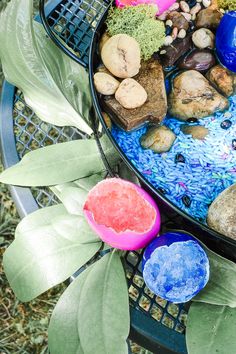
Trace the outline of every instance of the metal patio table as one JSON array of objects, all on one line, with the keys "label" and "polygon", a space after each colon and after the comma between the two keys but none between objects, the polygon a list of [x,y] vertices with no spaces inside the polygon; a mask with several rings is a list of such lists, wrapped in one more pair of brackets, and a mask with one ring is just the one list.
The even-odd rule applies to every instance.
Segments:
[{"label": "metal patio table", "polygon": [[[129,338],[154,353],[162,354],[187,353],[185,341],[185,328],[188,305],[181,304],[177,305],[166,301],[154,295],[145,285],[142,277],[141,268],[142,251],[126,252],[125,264],[130,297],[131,329]],[[87,137],[74,127],[58,127],[42,122],[26,104],[22,92],[5,81],[3,85],[0,109],[0,135],[2,159],[5,168],[12,166],[20,160],[27,152],[44,146]],[[81,63],[85,68],[88,64],[89,46],[97,21],[108,5],[106,0],[50,0],[45,7],[45,16],[52,30],[75,51],[79,51]],[[20,216],[23,217],[39,208],[55,204],[59,201],[48,188],[26,188],[10,186],[10,191]],[[162,232],[171,229],[184,229],[185,221],[174,212],[162,210]],[[84,21],[80,13],[85,13],[87,18],[91,17],[90,23]],[[36,16],[36,20],[40,21],[40,17]]]}]

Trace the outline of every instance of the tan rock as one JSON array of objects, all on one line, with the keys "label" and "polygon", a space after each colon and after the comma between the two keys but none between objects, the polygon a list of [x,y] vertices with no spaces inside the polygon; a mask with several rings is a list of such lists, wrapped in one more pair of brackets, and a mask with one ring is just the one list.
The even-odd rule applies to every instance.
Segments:
[{"label": "tan rock", "polygon": [[193,139],[202,140],[208,135],[209,131],[208,129],[203,126],[198,125],[194,126],[189,125],[185,125],[181,127],[182,132],[187,135],[191,135]]},{"label": "tan rock", "polygon": [[150,149],[154,151],[154,152],[161,153],[169,151],[174,142],[176,138],[176,135],[167,127],[163,125],[164,126],[154,127],[150,128],[141,138],[140,142],[142,147],[146,149]]},{"label": "tan rock", "polygon": [[216,9],[208,8],[201,10],[198,14],[196,20],[196,28],[205,28],[216,29],[218,26],[222,17],[222,13]]},{"label": "tan rock", "polygon": [[163,120],[166,114],[167,110],[167,101],[165,87],[163,70],[161,65],[159,64],[157,60],[152,59],[142,63],[140,71],[138,75],[133,78],[144,88],[147,93],[147,100],[142,107],[134,109],[126,109],[120,105],[120,103],[113,97],[105,97],[105,104],[108,110],[111,114],[111,118],[118,122],[116,123],[126,130],[130,130],[143,124],[144,122],[149,121],[159,123]]},{"label": "tan rock", "polygon": [[106,73],[98,72],[94,75],[94,84],[98,92],[104,95],[113,95],[117,90],[120,84],[121,83],[112,76]]},{"label": "tan rock", "polygon": [[147,98],[147,94],[144,88],[135,80],[131,78],[126,78],[128,79],[123,80],[119,86],[115,94],[115,98],[124,108],[129,109],[134,109],[140,107],[146,102]]},{"label": "tan rock", "polygon": [[104,32],[99,42],[99,50],[101,54],[101,51],[105,43],[111,38],[109,34],[106,32]]},{"label": "tan rock", "polygon": [[172,92],[169,96],[169,111],[171,115],[181,120],[185,121],[190,118],[194,117],[199,119],[210,115],[217,111],[221,111],[227,109],[229,104],[227,99],[221,95],[211,86],[206,78],[200,73],[194,70],[188,70],[179,75],[174,79]]},{"label": "tan rock", "polygon": [[216,65],[208,71],[207,76],[207,77],[212,84],[223,94],[227,96],[231,96],[235,91],[235,85],[234,80],[235,82],[236,76],[231,72],[230,72],[225,68],[220,65]]},{"label": "tan rock", "polygon": [[207,222],[210,227],[218,232],[236,240],[236,206],[235,208],[236,202],[236,183],[222,192],[213,202],[210,206],[208,211]]}]

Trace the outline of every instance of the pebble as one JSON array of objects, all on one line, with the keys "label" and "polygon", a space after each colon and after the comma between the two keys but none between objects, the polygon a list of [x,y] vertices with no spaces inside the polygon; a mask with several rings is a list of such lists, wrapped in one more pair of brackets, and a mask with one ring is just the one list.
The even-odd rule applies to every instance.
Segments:
[{"label": "pebble", "polygon": [[205,8],[209,7],[211,4],[211,0],[203,0],[202,3]]},{"label": "pebble", "polygon": [[195,6],[197,2],[196,0],[192,0],[188,1],[188,4],[190,7],[191,8]]},{"label": "pebble", "polygon": [[164,12],[159,16],[158,17],[159,20],[165,21],[167,17],[169,12],[167,11]]},{"label": "pebble", "polygon": [[226,112],[225,114],[224,112],[224,117],[227,118],[231,118],[232,117],[232,113],[228,112]]},{"label": "pebble", "polygon": [[190,13],[191,15],[195,15],[201,10],[201,6],[198,2],[194,7],[191,8]]},{"label": "pebble", "polygon": [[198,119],[194,117],[187,119],[187,122],[190,123],[197,123],[198,121]]},{"label": "pebble", "polygon": [[160,55],[162,55],[166,54],[166,50],[161,50],[160,53]]},{"label": "pebble", "polygon": [[168,12],[174,11],[179,9],[179,5],[180,7],[179,3],[175,2],[177,3],[174,3],[173,5],[169,7]]},{"label": "pebble", "polygon": [[208,129],[203,126],[199,125],[190,126],[188,125],[183,125],[181,128],[182,132],[187,135],[191,135],[193,139],[202,140],[204,140],[207,135],[208,135],[209,131]]},{"label": "pebble", "polygon": [[236,139],[233,139],[232,142],[232,146],[235,151],[236,149]]},{"label": "pebble", "polygon": [[195,0],[198,2],[196,3],[201,3],[203,1],[201,0]]},{"label": "pebble", "polygon": [[174,27],[172,33],[172,35],[171,35],[174,41],[177,37],[178,33],[178,28],[176,27]]},{"label": "pebble", "polygon": [[196,17],[196,14],[192,14],[191,20],[194,21],[195,21]]},{"label": "pebble", "polygon": [[173,41],[173,40],[172,36],[169,35],[165,37],[164,44],[166,46],[170,45]]},{"label": "pebble", "polygon": [[177,37],[182,39],[186,37],[186,31],[183,29],[181,29],[178,34]]},{"label": "pebble", "polygon": [[192,36],[192,40],[194,44],[197,48],[204,49],[208,47],[210,48],[214,48],[214,43],[215,37],[214,35],[209,29],[205,28],[200,28],[194,32]]},{"label": "pebble", "polygon": [[182,198],[182,200],[184,204],[186,207],[190,207],[191,205],[191,200],[189,196],[188,195],[184,195]]},{"label": "pebble", "polygon": [[185,18],[189,23],[191,20],[191,14],[189,13],[181,12],[181,15],[185,17]]},{"label": "pebble", "polygon": [[[190,12],[190,8],[188,4],[184,1],[180,1],[180,8],[183,12],[188,13]],[[206,1],[208,0],[203,0]]]},{"label": "pebble", "polygon": [[228,119],[227,119],[223,121],[220,126],[221,126],[222,129],[227,130],[232,126],[232,122]]},{"label": "pebble", "polygon": [[183,155],[179,153],[177,153],[175,157],[175,163],[185,163],[185,159]]},{"label": "pebble", "polygon": [[165,32],[166,36],[171,35],[172,31],[172,27],[167,25],[165,28]]},{"label": "pebble", "polygon": [[166,26],[172,27],[173,23],[171,20],[167,20],[165,24],[166,24]]}]

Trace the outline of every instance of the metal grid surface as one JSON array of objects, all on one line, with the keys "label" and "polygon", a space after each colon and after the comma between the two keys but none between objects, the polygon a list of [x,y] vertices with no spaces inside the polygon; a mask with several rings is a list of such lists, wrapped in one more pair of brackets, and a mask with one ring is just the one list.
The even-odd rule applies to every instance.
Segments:
[{"label": "metal grid surface", "polygon": [[[15,139],[17,151],[20,159],[30,151],[45,146],[80,138],[86,138],[86,135],[74,128],[66,127],[58,127],[42,122],[25,103],[21,92],[17,90],[15,96],[13,114]],[[142,277],[141,266],[142,252],[133,251],[127,253],[125,257],[130,299],[131,304],[155,320],[172,329],[180,333],[184,333],[187,313],[183,306],[172,304],[154,295],[145,285]],[[59,201],[48,188],[32,188],[32,193],[39,207],[45,207],[55,204]],[[171,221],[163,215],[164,222],[162,228],[170,226]],[[176,222],[174,225],[176,229]]]},{"label": "metal grid surface", "polygon": [[110,1],[96,0],[70,0],[66,1],[62,1],[47,18],[48,22],[53,32],[66,42],[67,45],[75,51],[79,58],[84,64],[88,65],[89,49],[91,43],[93,32],[98,22],[108,5]]}]

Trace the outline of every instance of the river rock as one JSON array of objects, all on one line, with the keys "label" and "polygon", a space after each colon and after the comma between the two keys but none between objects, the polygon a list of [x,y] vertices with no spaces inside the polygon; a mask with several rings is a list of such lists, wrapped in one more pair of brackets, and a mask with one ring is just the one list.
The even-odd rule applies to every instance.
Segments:
[{"label": "river rock", "polygon": [[211,86],[206,78],[202,74],[197,71],[193,70],[189,70],[182,73],[176,77],[173,81],[173,86],[171,94],[169,96],[169,112],[171,115],[184,121],[188,120],[190,118],[202,118],[210,115],[217,111],[221,111],[227,109],[229,104],[227,99],[221,95]]},{"label": "river rock", "polygon": [[150,149],[157,153],[161,153],[169,151],[174,142],[176,138],[176,135],[167,127],[163,125],[164,126],[153,127],[148,130],[141,138],[140,142],[142,147],[145,149]]},{"label": "river rock", "polygon": [[196,28],[205,28],[216,29],[218,26],[222,17],[222,13],[216,9],[208,8],[206,9],[204,9],[199,12],[196,19]]},{"label": "river rock", "polygon": [[180,13],[176,11],[173,11],[168,14],[167,19],[172,21],[173,25],[173,27],[175,27],[179,29],[185,29],[187,31],[189,27],[189,24],[185,17]]},{"label": "river rock", "polygon": [[236,206],[235,208],[236,202],[236,183],[222,192],[213,202],[210,206],[208,211],[207,222],[210,227],[218,232],[223,234],[236,240]]},{"label": "river rock", "polygon": [[191,135],[193,139],[202,140],[204,140],[207,135],[208,135],[209,131],[208,129],[203,126],[199,125],[194,126],[188,125],[183,125],[181,128],[182,132],[187,135]]},{"label": "river rock", "polygon": [[191,36],[190,34],[183,39],[178,39],[170,46],[165,47],[166,54],[160,56],[160,58],[161,62],[164,67],[168,67],[173,66],[176,61],[183,55],[189,51],[192,47],[192,43]]},{"label": "river rock", "polygon": [[147,100],[141,107],[134,109],[126,109],[116,100],[114,96],[104,96],[104,102],[106,109],[114,121],[124,129],[128,131],[143,124],[148,121],[159,123],[163,120],[166,115],[167,109],[167,102],[163,71],[162,67],[157,60],[153,59],[142,63],[140,71],[138,75],[133,78],[144,88],[147,93]]},{"label": "river rock", "polygon": [[135,80],[131,78],[127,78],[121,82],[118,88],[115,93],[115,97],[116,99],[124,108],[129,109],[134,109],[140,107],[146,102],[147,98],[147,93],[143,87]]},{"label": "river rock", "polygon": [[201,72],[205,72],[213,66],[214,66],[216,62],[215,58],[213,54],[210,50],[204,49],[206,50],[195,49],[197,50],[194,50],[189,54],[183,58],[183,60],[178,64],[179,68],[184,69],[191,69],[196,70]]},{"label": "river rock", "polygon": [[192,40],[195,46],[200,49],[210,48],[212,49],[214,48],[214,44],[215,36],[209,29],[205,28],[200,28],[194,32],[192,36]]},{"label": "river rock", "polygon": [[223,94],[227,96],[227,97],[232,95],[235,91],[235,81],[236,75],[229,71],[225,68],[220,65],[217,65],[212,68],[211,68],[207,74],[207,77],[212,84]]}]

